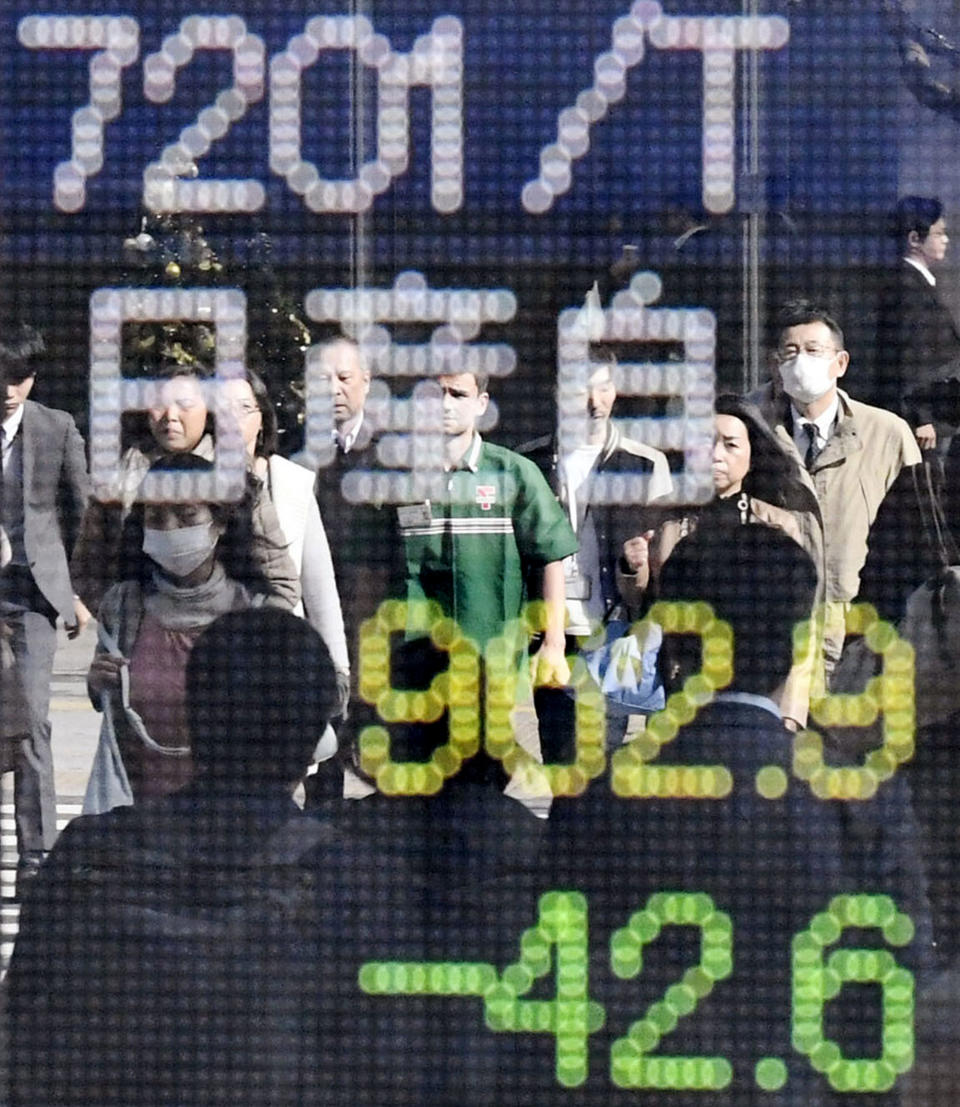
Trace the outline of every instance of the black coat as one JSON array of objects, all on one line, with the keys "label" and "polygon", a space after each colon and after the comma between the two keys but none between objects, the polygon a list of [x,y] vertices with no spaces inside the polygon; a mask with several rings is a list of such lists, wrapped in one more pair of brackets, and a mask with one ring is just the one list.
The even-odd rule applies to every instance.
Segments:
[{"label": "black coat", "polygon": [[913,265],[903,261],[881,295],[877,336],[878,387],[877,403],[903,415],[913,428],[938,420],[954,423],[960,420],[955,397],[942,397],[931,387],[950,378],[956,378],[960,369],[960,332],[951,314],[939,298],[936,290]]},{"label": "black coat", "polygon": [[328,826],[304,816],[281,790],[263,797],[238,797],[211,789],[199,780],[159,802],[75,820],[67,827],[30,889],[22,909],[19,934],[7,980],[10,1042],[11,1103],[20,1107],[58,1104],[97,1107],[110,1103],[148,1107],[201,1104],[211,1107],[285,1107],[296,1102],[315,1060],[312,1049],[318,1016],[301,995],[302,976],[313,966],[315,875],[303,866],[303,856],[333,833]]},{"label": "black coat", "polygon": [[357,647],[359,627],[364,620],[373,616],[384,599],[404,594],[397,589],[403,578],[403,560],[394,504],[352,503],[342,495],[341,482],[346,475],[367,470],[375,472],[383,469],[376,456],[376,439],[364,435],[361,426],[361,437],[347,455],[338,448],[332,463],[320,469],[317,478],[316,493],[322,520],[328,537],[339,593],[353,672],[358,668]]}]

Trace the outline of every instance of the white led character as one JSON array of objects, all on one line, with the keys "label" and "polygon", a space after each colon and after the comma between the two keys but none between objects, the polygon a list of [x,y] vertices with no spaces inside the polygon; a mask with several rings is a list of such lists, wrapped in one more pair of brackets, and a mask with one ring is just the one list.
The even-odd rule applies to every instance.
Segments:
[{"label": "white led character", "polygon": [[[652,272],[635,273],[628,289],[617,294],[607,310],[592,304],[562,311],[558,320],[558,435],[561,453],[568,453],[586,443],[586,419],[582,399],[591,373],[590,346],[594,342],[639,343],[675,343],[683,346],[683,361],[620,363],[612,370],[618,396],[677,398],[683,406],[679,414],[655,418],[613,419],[623,435],[658,449],[684,453],[683,470],[673,474],[673,504],[705,503],[713,497],[712,464],[716,337],[714,315],[704,308],[649,308],[660,297],[661,279]],[[596,473],[591,484],[590,501],[597,504],[647,504],[649,474]]]},{"label": "white led character", "polygon": [[[270,165],[314,212],[358,213],[369,209],[375,196],[386,191],[394,179],[407,171],[409,160],[409,88],[425,85],[432,91],[431,138],[431,201],[436,211],[446,213],[458,210],[463,203],[463,30],[460,21],[451,15],[436,19],[429,33],[418,38],[409,54],[394,51],[387,37],[376,33],[365,16],[317,16],[308,21],[304,33],[293,37],[285,50],[270,60]],[[355,179],[339,180],[322,177],[316,165],[302,156],[302,72],[316,63],[322,51],[345,50],[353,52],[361,64],[377,71],[376,157],[362,165]]]},{"label": "white led character", "polygon": [[265,187],[254,179],[182,179],[197,176],[197,161],[246,114],[249,105],[263,99],[265,79],[265,48],[262,39],[247,32],[244,21],[237,16],[192,16],[184,19],[178,32],[166,38],[160,51],[149,55],[144,62],[144,93],[154,103],[167,103],[174,94],[177,71],[190,63],[196,50],[229,50],[233,55],[233,86],[219,93],[214,103],[202,109],[193,124],[183,129],[177,142],[165,147],[159,160],[149,164],[144,172],[144,206],[155,212],[252,212],[264,207]]},{"label": "white led character", "polygon": [[[92,294],[90,304],[90,469],[94,495],[102,501],[120,500],[134,492],[145,502],[236,501],[244,494],[247,458],[238,423],[217,383],[245,377],[246,300],[242,291],[234,289],[163,288],[100,288]],[[215,328],[215,378],[202,386],[207,406],[214,414],[216,431],[213,472],[149,474],[136,489],[125,489],[121,461],[121,423],[124,412],[147,410],[163,399],[169,381],[123,378],[121,371],[122,327],[125,322],[177,321],[205,322]]]},{"label": "white led character", "polygon": [[[307,315],[316,322],[338,322],[346,334],[355,339],[374,378],[363,416],[383,434],[378,441],[378,459],[385,468],[376,474],[352,474],[343,487],[346,498],[366,502],[410,502],[412,490],[431,489],[430,495],[417,493],[415,499],[440,499],[445,493],[443,474],[442,407],[430,379],[419,382],[408,401],[391,396],[386,381],[392,378],[426,378],[467,372],[497,377],[509,375],[517,365],[514,349],[505,343],[480,343],[472,341],[485,323],[507,323],[516,313],[516,298],[510,289],[431,289],[420,272],[410,271],[399,274],[390,289],[327,288],[310,291],[305,300]],[[303,462],[312,468],[327,465],[333,460],[333,408],[329,382],[321,369],[322,344],[308,350],[306,365],[306,433]],[[384,323],[437,323],[427,343],[394,343]],[[489,403],[483,428],[495,425],[497,416],[495,404]]]},{"label": "white led character", "polygon": [[59,210],[70,213],[82,210],[86,200],[86,180],[100,172],[103,164],[105,124],[117,118],[122,108],[122,71],[139,57],[139,26],[133,18],[116,16],[92,16],[30,15],[21,20],[18,26],[18,39],[23,46],[36,50],[94,50],[89,66],[90,102],[73,113],[71,121],[71,159],[58,164],[54,171],[53,202]]},{"label": "white led character", "polygon": [[595,59],[593,84],[580,92],[574,104],[559,112],[556,141],[541,150],[539,176],[525,184],[520,198],[525,210],[536,215],[550,210],[556,198],[572,187],[572,164],[589,150],[591,127],[604,118],[610,105],[620,102],[626,92],[626,73],[644,59],[646,38],[653,47],[665,50],[700,50],[703,55],[703,134],[702,189],[704,208],[719,215],[732,209],[735,202],[735,76],[737,51],[781,49],[789,39],[789,22],[780,16],[665,16],[656,0],[636,0],[629,13],[613,23],[610,50]]}]

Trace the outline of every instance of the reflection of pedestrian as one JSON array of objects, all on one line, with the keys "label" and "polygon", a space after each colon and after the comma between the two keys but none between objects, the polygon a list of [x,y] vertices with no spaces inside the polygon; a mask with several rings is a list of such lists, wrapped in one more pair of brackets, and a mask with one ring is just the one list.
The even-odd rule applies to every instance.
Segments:
[{"label": "reflection of pedestrian", "polygon": [[[88,689],[98,709],[109,695],[112,709],[104,718],[101,745],[117,743],[134,800],[166,795],[188,781],[193,775],[188,729],[190,705],[185,700],[185,676],[189,652],[202,630],[221,614],[263,604],[270,587],[255,551],[260,543],[285,544],[278,526],[262,538],[254,533],[254,491],[251,484],[245,498],[235,505],[202,502],[134,504],[124,526],[125,556],[121,561],[121,581],[108,589],[97,613],[101,628],[113,641],[108,643],[102,637],[88,675]],[[209,473],[213,464],[188,452],[156,462],[150,472]],[[128,669],[129,703],[122,702],[120,672]],[[105,809],[91,800],[87,809]]]},{"label": "reflection of pedestrian", "polygon": [[73,594],[68,566],[68,552],[87,498],[87,477],[83,442],[70,415],[28,401],[44,346],[40,334],[25,325],[15,325],[0,335],[0,382],[3,386],[4,405],[2,429],[2,526],[0,530],[0,614],[10,630],[9,642],[29,711],[29,732],[18,744],[15,759],[15,806],[19,859],[18,884],[37,871],[45,851],[52,847],[56,834],[56,797],[48,715],[51,677],[56,646],[56,620],[60,616],[74,638],[89,619],[89,611]]},{"label": "reflection of pedestrian", "polygon": [[[565,597],[563,561],[577,550],[577,539],[541,472],[532,461],[504,448],[484,442],[476,427],[488,404],[487,377],[469,372],[439,375],[437,382],[442,398],[446,501],[401,505],[396,511],[406,564],[406,598],[414,605],[433,600],[482,654],[500,636],[513,637],[513,647],[522,645],[516,635],[526,599],[544,601],[543,639],[530,663],[535,683],[560,686],[569,682],[570,672],[565,655]],[[396,667],[421,689],[446,663],[446,657],[434,651],[413,617]],[[431,739],[418,735],[414,739],[421,753],[430,747]],[[481,755],[470,766],[483,774],[489,767]]]},{"label": "reflection of pedestrian", "polygon": [[298,810],[291,798],[294,784],[310,761],[316,738],[334,708],[336,689],[330,655],[309,623],[284,612],[263,609],[225,614],[203,630],[186,664],[188,724],[198,768],[197,777],[180,792],[148,804],[75,820],[67,827],[26,898],[8,980],[10,1036],[10,1103],[21,1105],[64,1103],[101,1107],[105,1103],[266,1107],[303,1102],[304,1075],[323,1061],[318,1044],[340,1031],[325,1019],[321,995],[312,1007],[303,998],[304,980],[322,980],[323,967],[310,956],[318,929],[313,917],[317,880],[305,854],[333,833]]},{"label": "reflection of pedestrian", "polygon": [[[117,501],[108,503],[91,498],[84,514],[71,565],[78,592],[91,608],[98,606],[107,590],[118,578],[123,526],[144,476],[152,464],[162,457],[193,454],[208,461],[214,458],[213,416],[207,405],[204,383],[213,373],[194,362],[184,365],[168,360],[156,372],[160,384],[153,404],[145,414],[145,429],[137,444],[130,446],[121,457],[119,472],[121,490]],[[265,558],[262,569],[278,606],[293,608],[300,599],[300,586],[293,564],[282,545],[265,542],[257,552]],[[275,513],[268,496],[260,493],[255,502],[254,524],[258,533],[269,536],[276,525]]]},{"label": "reflection of pedestrian", "polygon": [[[580,641],[587,638],[612,617],[622,617],[621,575],[628,569],[623,559],[624,544],[631,540],[641,544],[660,513],[645,507],[669,495],[673,488],[667,458],[662,452],[623,435],[611,416],[618,395],[615,378],[616,359],[604,350],[594,353],[584,388],[558,397],[561,410],[582,416],[586,426],[582,440],[564,444],[558,435],[539,438],[518,448],[538,465],[564,508],[577,537],[579,550],[563,560],[567,625],[567,652],[576,655]],[[539,727],[541,750],[546,762],[568,762],[575,756],[575,711],[572,688],[540,687],[533,692]],[[591,503],[596,478],[619,476],[625,485],[634,484],[624,503]],[[608,744],[619,744],[626,718],[609,718]]]},{"label": "reflection of pedestrian", "polygon": [[935,270],[945,257],[949,240],[941,203],[935,199],[908,195],[899,201],[895,214],[895,233],[903,255],[896,272],[882,292],[877,337],[879,374],[877,402],[901,415],[908,421],[922,450],[937,447],[936,421],[955,423],[955,414],[943,410],[945,398],[932,388],[960,372],[960,330],[938,295]]},{"label": "reflection of pedestrian", "polygon": [[223,386],[231,412],[238,421],[253,476],[260,482],[276,510],[278,521],[301,586],[301,603],[293,609],[295,614],[304,616],[320,634],[334,661],[345,707],[349,689],[349,665],[341,608],[327,536],[314,493],[314,478],[310,471],[276,453],[278,436],[275,409],[262,378],[248,367],[245,379],[230,380]]},{"label": "reflection of pedestrian", "polygon": [[803,466],[804,478],[815,491],[822,518],[825,550],[825,597],[827,604],[824,651],[828,677],[842,650],[844,610],[859,593],[860,573],[867,555],[869,531],[883,498],[903,467],[920,462],[920,452],[906,422],[889,412],[851,399],[837,384],[847,371],[851,355],[844,349],[844,334],[834,318],[818,306],[802,300],[785,304],[778,317],[778,359],[780,388],[771,383],[750,396],[788,453]]},{"label": "reflection of pedestrian", "polygon": [[[798,460],[787,453],[756,407],[743,398],[723,393],[716,398],[713,464],[714,499],[699,508],[679,511],[665,521],[650,544],[648,557],[657,576],[680,540],[698,529],[715,536],[714,540],[721,545],[729,538],[731,529],[743,525],[765,525],[782,531],[803,547],[818,570],[818,598],[822,598],[824,571],[824,544],[820,509],[814,492],[802,479]],[[792,729],[807,724],[812,658],[794,667],[778,703]]]},{"label": "reflection of pedestrian", "polygon": [[[340,600],[351,675],[350,700],[346,716],[335,723],[339,746],[345,762],[350,756],[361,728],[377,721],[367,704],[359,697],[359,633],[362,623],[375,615],[381,603],[394,593],[393,583],[402,572],[395,510],[387,504],[349,501],[342,492],[344,478],[381,469],[377,457],[377,434],[365,407],[372,377],[359,344],[342,334],[321,345],[319,364],[330,385],[333,401],[334,433],[334,454],[329,464],[319,468],[316,480],[316,496],[323,524],[330,539],[330,548]],[[306,779],[308,803],[319,799],[322,791],[340,794],[344,786],[331,767]]]}]

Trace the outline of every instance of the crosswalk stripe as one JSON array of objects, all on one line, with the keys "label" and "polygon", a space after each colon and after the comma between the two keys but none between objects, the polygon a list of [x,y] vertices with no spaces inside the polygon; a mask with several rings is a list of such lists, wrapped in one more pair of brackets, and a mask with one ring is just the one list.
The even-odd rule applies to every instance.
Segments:
[{"label": "crosswalk stripe", "polygon": [[[5,973],[11,957],[18,930],[20,907],[13,899],[16,881],[17,853],[12,793],[5,788],[0,796],[0,806],[6,813],[0,819],[0,979]],[[61,830],[74,818],[82,813],[82,797],[64,797],[57,800],[57,829]]]}]

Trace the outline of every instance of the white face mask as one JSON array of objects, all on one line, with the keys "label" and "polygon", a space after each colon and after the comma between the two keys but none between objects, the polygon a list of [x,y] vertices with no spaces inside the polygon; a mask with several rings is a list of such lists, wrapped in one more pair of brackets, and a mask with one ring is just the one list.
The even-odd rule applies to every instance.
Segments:
[{"label": "white face mask", "polygon": [[175,577],[185,577],[198,568],[215,550],[219,536],[214,530],[213,521],[170,530],[162,530],[144,527],[143,552],[161,567]]},{"label": "white face mask", "polygon": [[810,404],[827,393],[834,383],[829,371],[831,366],[837,355],[819,357],[806,353],[799,353],[793,357],[782,362],[779,367],[784,390],[793,400],[800,404]]}]

